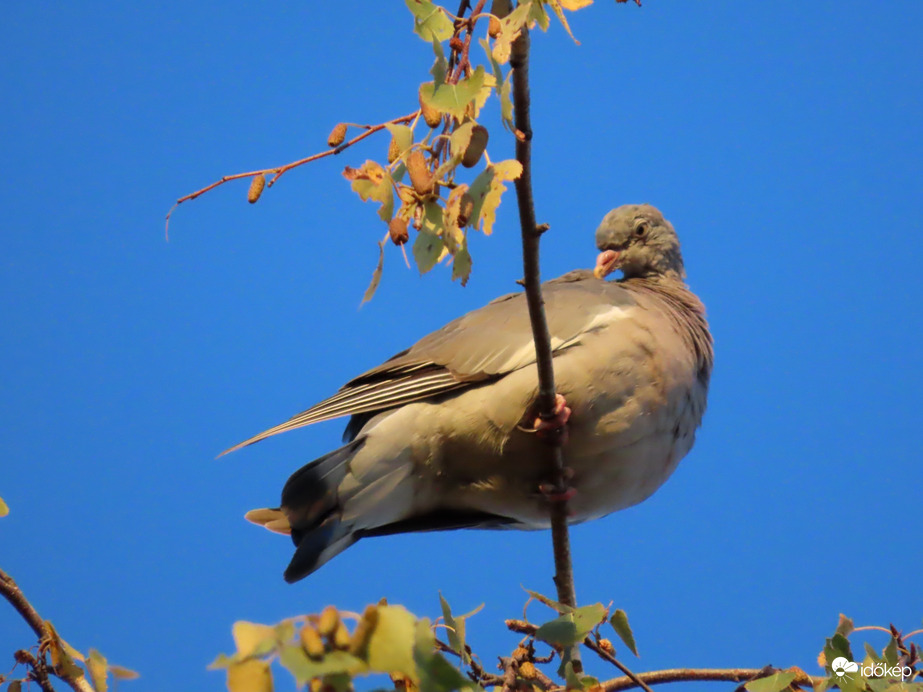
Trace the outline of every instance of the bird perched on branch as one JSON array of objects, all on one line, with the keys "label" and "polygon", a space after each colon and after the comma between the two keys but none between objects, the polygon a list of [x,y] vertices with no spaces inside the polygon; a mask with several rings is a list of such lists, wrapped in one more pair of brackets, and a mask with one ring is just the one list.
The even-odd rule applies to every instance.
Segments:
[{"label": "bird perched on branch", "polygon": [[[271,530],[290,535],[297,548],[284,576],[289,583],[303,578],[361,538],[405,532],[468,528],[542,528],[550,526],[548,497],[541,491],[550,471],[541,438],[544,430],[566,425],[569,440],[563,450],[574,495],[567,501],[572,523],[597,518],[643,501],[662,485],[691,448],[705,407],[714,351],[702,304],[686,285],[679,241],[671,224],[651,205],[624,205],[607,214],[595,234],[600,253],[595,270],[575,271],[542,285],[559,396],[555,421],[536,418],[537,376],[531,326],[523,293],[507,295],[459,318],[375,368],[351,380],[333,396],[285,422],[231,448],[230,452],[278,433],[341,416],[351,416],[344,435],[345,445],[295,471],[283,489],[280,508],[252,510],[246,518]],[[624,278],[608,282],[606,275],[620,269]]]}]

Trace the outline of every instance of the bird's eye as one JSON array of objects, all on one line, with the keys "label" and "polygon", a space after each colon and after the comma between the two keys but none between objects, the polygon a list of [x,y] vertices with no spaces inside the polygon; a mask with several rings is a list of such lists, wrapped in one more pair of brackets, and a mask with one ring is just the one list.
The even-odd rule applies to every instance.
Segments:
[{"label": "bird's eye", "polygon": [[637,237],[641,237],[644,236],[647,230],[647,224],[642,222],[637,225],[634,232]]}]

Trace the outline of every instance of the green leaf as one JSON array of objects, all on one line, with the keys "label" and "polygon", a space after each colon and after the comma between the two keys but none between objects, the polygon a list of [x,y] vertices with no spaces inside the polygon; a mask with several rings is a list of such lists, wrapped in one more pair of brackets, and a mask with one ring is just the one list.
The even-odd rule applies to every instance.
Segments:
[{"label": "green leaf", "polygon": [[430,72],[434,78],[436,84],[444,84],[446,80],[446,76],[448,71],[448,63],[445,57],[443,49],[441,44],[438,40],[434,38],[432,43],[436,59]]},{"label": "green leaf", "polygon": [[500,20],[501,30],[495,41],[490,54],[493,60],[500,64],[506,64],[510,58],[512,44],[520,34],[524,26],[528,22],[531,11],[531,1],[522,3],[506,17]]},{"label": "green leaf", "polygon": [[832,662],[838,657],[843,657],[850,661],[854,660],[851,650],[850,644],[847,638],[840,634],[834,634],[834,636],[826,639],[824,653],[826,669],[830,671]]},{"label": "green leaf", "polygon": [[420,95],[426,104],[442,113],[448,113],[459,119],[463,118],[467,106],[477,98],[485,82],[486,73],[483,66],[479,66],[468,78],[461,80],[456,84],[438,84],[433,82],[421,84]]},{"label": "green leaf", "polygon": [[[452,614],[450,605],[440,592],[439,594],[440,602],[450,647],[461,657],[463,663],[467,664],[469,659],[465,647],[465,622],[463,618],[456,620]],[[454,278],[454,268],[453,266],[453,280]]]},{"label": "green leaf", "polygon": [[9,513],[9,508],[2,498],[0,498],[0,518],[7,516]]},{"label": "green leaf", "polygon": [[496,210],[500,203],[502,195],[507,189],[502,182],[513,180],[519,177],[522,172],[522,165],[517,160],[506,160],[491,165],[475,178],[469,190],[469,194],[474,202],[474,208],[469,223],[474,227],[480,227],[486,236],[491,234],[496,220]]},{"label": "green leaf", "polygon": [[420,692],[446,692],[459,689],[470,688],[477,690],[482,689],[465,676],[443,656],[435,651],[435,640],[430,625],[430,621],[426,618],[422,618],[416,622],[414,650],[414,661],[416,665],[419,678]]},{"label": "green leaf", "polygon": [[417,674],[413,658],[416,626],[416,618],[402,606],[385,605],[378,608],[378,621],[369,641],[367,662],[371,669],[383,672],[400,672],[416,680]]},{"label": "green leaf", "polygon": [[[459,250],[455,253],[453,261],[452,280],[461,279],[461,285],[466,287],[472,268],[472,259],[467,247],[466,241]],[[464,657],[467,658],[467,653]]]},{"label": "green leaf", "polygon": [[824,679],[815,685],[812,692],[826,692],[830,688],[836,686],[836,682],[829,677]]},{"label": "green leaf", "polygon": [[345,651],[336,650],[328,652],[320,661],[311,660],[299,644],[290,644],[283,647],[280,652],[279,661],[283,667],[293,675],[299,685],[305,685],[311,678],[343,673],[351,675],[365,672],[369,669],[362,660]]},{"label": "green leaf", "polygon": [[544,7],[544,2],[533,2],[530,15],[530,21],[535,21],[543,31],[547,31],[550,25],[550,18]]},{"label": "green leaf", "polygon": [[788,687],[791,682],[795,679],[796,674],[792,672],[779,671],[771,675],[747,682],[744,686],[749,692],[779,692]]},{"label": "green leaf", "polygon": [[609,621],[614,630],[622,641],[632,652],[637,657],[639,656],[636,644],[631,627],[630,627],[627,615],[623,609],[617,609],[611,617]]},{"label": "green leaf", "polygon": [[374,200],[383,204],[378,212],[381,219],[387,223],[393,216],[394,199],[393,188],[393,180],[389,172],[376,162],[368,159],[359,169],[346,167],[343,174],[351,183],[352,188],[360,197],[364,201]]},{"label": "green leaf", "polygon": [[405,0],[406,5],[414,16],[414,31],[423,39],[427,41],[437,40],[442,41],[449,39],[454,33],[453,25],[441,8],[426,0]]},{"label": "green leaf", "polygon": [[67,678],[77,678],[84,677],[84,671],[75,663],[74,659],[85,661],[85,657],[62,639],[50,621],[46,620],[44,624],[50,635],[49,650],[54,668],[59,669],[59,676]]},{"label": "green leaf", "polygon": [[373,273],[373,276],[368,287],[363,296],[360,306],[371,299],[374,295],[380,283],[383,271],[384,247],[384,241],[380,241],[378,244],[379,250],[379,256],[376,268]]},{"label": "green leaf", "polygon": [[503,76],[503,72],[499,63],[493,57],[489,43],[485,38],[479,41],[484,50],[491,65],[494,77],[496,92],[500,101],[501,107],[501,116],[503,127],[512,132],[514,128],[512,117],[513,113],[513,106],[511,98],[511,71],[507,71],[506,77]]},{"label": "green leaf", "polygon": [[473,121],[468,121],[457,127],[450,137],[450,149],[452,156],[456,161],[460,161],[466,150],[470,142],[472,132],[474,127],[477,123]]},{"label": "green leaf", "polygon": [[564,675],[567,690],[579,690],[584,689],[582,681],[577,675],[574,670],[572,661],[568,661],[564,667]]},{"label": "green leaf", "polygon": [[855,629],[853,620],[840,613],[838,624],[835,632],[847,638]]},{"label": "green leaf", "polygon": [[595,604],[581,607],[570,613],[566,613],[555,619],[540,626],[536,632],[535,637],[554,646],[567,647],[583,641],[590,632],[603,621],[606,613],[605,607],[600,604]]},{"label": "green leaf", "polygon": [[409,150],[413,143],[413,132],[411,128],[405,125],[393,124],[388,123],[386,127],[396,142],[402,156]]},{"label": "green leaf", "polygon": [[96,650],[91,648],[86,660],[86,666],[95,692],[107,692],[108,686],[107,682],[108,668],[108,663],[104,656]]},{"label": "green leaf", "polygon": [[898,663],[898,651],[896,639],[892,636],[882,653],[882,657],[885,663],[889,666],[896,666]]},{"label": "green leaf", "polygon": [[413,255],[417,265],[418,271],[422,274],[429,272],[436,264],[444,249],[442,239],[426,231],[421,230],[418,233],[412,249]]},{"label": "green leaf", "polygon": [[[526,589],[523,589],[529,594],[532,599],[537,600],[547,606],[560,613],[569,613],[574,611],[575,609],[569,606],[562,604],[547,597],[537,592]],[[474,185],[472,185],[473,190]]]},{"label": "green leaf", "polygon": [[863,646],[865,650],[867,658],[873,663],[877,663],[882,661],[882,658],[868,642],[864,642]]},{"label": "green leaf", "polygon": [[261,656],[276,648],[276,631],[273,626],[243,621],[233,623],[232,634],[237,651],[237,659],[241,660],[250,657]]}]

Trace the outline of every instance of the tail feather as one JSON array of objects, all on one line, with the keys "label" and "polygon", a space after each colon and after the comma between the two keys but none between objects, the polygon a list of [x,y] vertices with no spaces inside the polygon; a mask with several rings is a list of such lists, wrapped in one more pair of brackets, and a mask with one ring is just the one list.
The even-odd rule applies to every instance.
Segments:
[{"label": "tail feather", "polygon": [[292,537],[297,547],[291,561],[284,573],[285,580],[289,583],[293,583],[309,575],[331,559],[355,543],[360,537],[352,531],[350,526],[341,522],[338,516],[331,515],[318,525],[306,531],[292,531]]},{"label": "tail feather", "polygon": [[294,473],[285,484],[282,492],[281,505],[293,528],[306,530],[318,525],[339,506],[338,489],[348,471],[348,462],[364,442],[364,438],[359,438],[311,462]]},{"label": "tail feather", "polygon": [[[283,488],[280,513],[286,518],[296,551],[284,574],[286,581],[294,582],[310,574],[330,559],[352,545],[358,538],[351,529],[352,524],[341,521],[343,499],[338,493],[349,470],[349,462],[364,443],[365,438],[361,437],[311,462],[293,474]],[[255,521],[269,528],[278,528],[278,518],[258,514]]]}]

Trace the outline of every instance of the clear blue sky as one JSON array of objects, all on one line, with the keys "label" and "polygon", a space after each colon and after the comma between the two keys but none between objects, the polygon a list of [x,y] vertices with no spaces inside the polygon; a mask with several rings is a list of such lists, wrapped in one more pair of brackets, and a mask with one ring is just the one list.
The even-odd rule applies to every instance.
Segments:
[{"label": "clear blue sky", "polygon": [[[521,613],[523,586],[552,594],[550,537],[544,533],[461,532],[365,540],[305,581],[289,587],[280,578],[292,545],[242,521],[246,509],[274,504],[289,473],[340,442],[340,421],[290,433],[215,461],[218,452],[324,398],[345,382],[452,318],[512,289],[520,273],[517,219],[509,196],[492,238],[473,238],[474,274],[463,290],[443,267],[421,278],[391,248],[375,301],[356,310],[375,263],[382,224],[339,175],[342,168],[383,154],[383,138],[289,174],[254,207],[245,203],[246,183],[231,184],[178,209],[166,243],[162,218],[175,199],[229,173],[280,164],[323,149],[329,129],[340,120],[375,123],[414,110],[418,84],[428,79],[432,48],[413,35],[404,3],[295,3],[285,6],[247,2],[73,3],[11,3],[0,26],[0,95],[3,232],[0,236],[0,493],[13,512],[0,522],[0,566],[14,575],[41,612],[79,649],[94,647],[144,676],[124,690],[222,689],[222,674],[204,670],[216,653],[231,649],[230,626],[237,619],[271,622],[332,603],[355,610],[383,596],[422,615],[437,616],[440,589],[460,613],[486,602],[469,626],[469,639],[488,663],[515,644],[500,622]],[[718,351],[708,413],[695,448],[666,486],[645,504],[573,530],[578,597],[584,603],[613,601],[630,615],[644,657],[634,667],[801,665],[816,674],[815,654],[842,611],[864,624],[921,625],[920,456],[923,219],[923,5],[917,0],[780,3],[647,1],[642,9],[602,0],[571,18],[579,47],[557,25],[534,41],[533,84],[537,218],[552,225],[544,240],[543,273],[548,278],[594,262],[593,231],[606,211],[623,203],[650,202],[661,208],[681,234],[690,283],[707,305]],[[0,604],[0,657],[34,640],[12,609]],[[512,154],[497,127],[490,145],[495,160]]]}]

